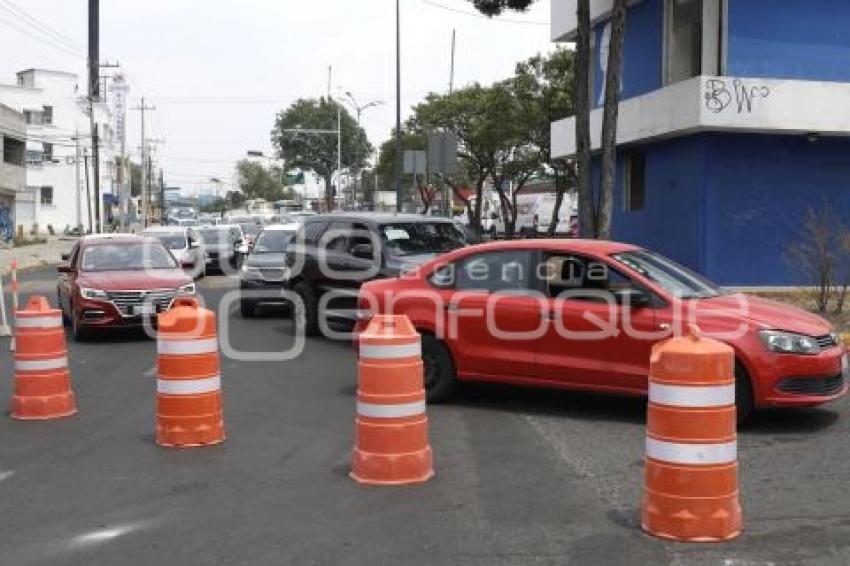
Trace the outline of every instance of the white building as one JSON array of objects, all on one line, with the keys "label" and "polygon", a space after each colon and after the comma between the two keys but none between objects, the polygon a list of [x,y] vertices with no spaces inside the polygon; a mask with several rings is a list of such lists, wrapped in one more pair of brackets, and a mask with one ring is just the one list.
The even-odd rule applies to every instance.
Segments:
[{"label": "white building", "polygon": [[23,114],[8,107],[0,104],[0,159],[0,243],[8,243],[15,235],[15,215],[17,195],[26,189],[25,166],[25,124]]},{"label": "white building", "polygon": [[[41,233],[47,232],[50,225],[56,233],[80,225],[89,231],[95,214],[95,204],[89,106],[85,93],[81,91],[78,76],[67,72],[39,69],[30,69],[17,73],[16,84],[0,84],[0,102],[23,114],[26,122],[26,190],[17,194],[15,223],[29,233],[35,228]],[[111,114],[106,102],[96,102],[93,106],[95,120],[99,124],[100,174],[100,189],[102,195],[115,193],[115,155]],[[85,184],[88,171],[88,192]],[[104,218],[106,214],[101,205],[101,213]]]}]

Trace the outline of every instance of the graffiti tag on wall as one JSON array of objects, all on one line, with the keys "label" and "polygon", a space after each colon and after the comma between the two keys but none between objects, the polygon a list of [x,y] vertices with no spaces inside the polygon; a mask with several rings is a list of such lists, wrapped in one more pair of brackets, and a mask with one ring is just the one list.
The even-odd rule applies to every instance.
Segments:
[{"label": "graffiti tag on wall", "polygon": [[740,79],[734,79],[730,82],[724,79],[708,79],[705,84],[705,91],[704,96],[706,109],[717,114],[730,109],[740,114],[752,112],[755,101],[760,98],[765,99],[771,95],[771,89],[764,85],[758,85],[748,84]]},{"label": "graffiti tag on wall", "polygon": [[7,242],[11,240],[14,236],[14,229],[11,210],[10,206],[4,202],[0,202],[0,241]]}]

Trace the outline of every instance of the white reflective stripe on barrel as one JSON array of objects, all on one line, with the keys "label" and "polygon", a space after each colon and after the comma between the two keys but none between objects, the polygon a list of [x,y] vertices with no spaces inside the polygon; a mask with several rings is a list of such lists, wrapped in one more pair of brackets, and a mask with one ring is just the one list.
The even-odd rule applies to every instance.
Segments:
[{"label": "white reflective stripe on barrel", "polygon": [[679,464],[706,464],[704,465],[734,463],[737,458],[737,441],[722,443],[696,444],[687,444],[668,442],[646,437],[646,456],[661,461]]},{"label": "white reflective stripe on barrel", "polygon": [[40,371],[66,368],[68,363],[67,355],[57,358],[38,360],[15,360],[15,369],[18,371]]},{"label": "white reflective stripe on barrel", "polygon": [[414,416],[425,413],[426,409],[426,400],[402,404],[376,404],[366,403],[359,401],[357,403],[357,413],[362,416],[377,418],[393,418]]},{"label": "white reflective stripe on barrel", "polygon": [[29,317],[15,317],[15,326],[19,328],[54,328],[63,326],[61,315],[47,315],[49,316]]},{"label": "white reflective stripe on barrel", "polygon": [[415,357],[421,356],[421,343],[418,341],[414,343],[400,344],[360,344],[359,352],[360,358],[371,359],[389,359]]},{"label": "white reflective stripe on barrel", "polygon": [[207,338],[209,339],[185,340],[171,340],[159,339],[157,343],[159,354],[174,355],[189,355],[211,353],[216,353],[218,350],[218,342],[216,338]]},{"label": "white reflective stripe on barrel", "polygon": [[177,380],[157,379],[157,392],[169,395],[189,395],[215,392],[221,390],[221,383],[220,376],[206,378],[187,380]]},{"label": "white reflective stripe on barrel", "polygon": [[671,406],[690,407],[710,407],[731,405],[735,403],[735,384],[711,386],[682,386],[662,384],[649,381],[649,402]]}]

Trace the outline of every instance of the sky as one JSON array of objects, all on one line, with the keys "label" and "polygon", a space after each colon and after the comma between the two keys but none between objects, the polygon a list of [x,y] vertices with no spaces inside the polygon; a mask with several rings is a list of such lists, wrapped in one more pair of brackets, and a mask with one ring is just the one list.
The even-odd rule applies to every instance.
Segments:
[{"label": "sky", "polygon": [[[147,114],[147,137],[164,139],[156,154],[168,185],[190,187],[208,184],[210,176],[231,180],[234,163],[252,149],[274,155],[270,137],[275,115],[298,98],[325,96],[328,90],[328,66],[332,67],[331,92],[335,97],[350,91],[361,105],[376,100],[385,103],[364,112],[362,122],[374,147],[388,138],[395,123],[395,2],[388,0],[105,0],[101,1],[101,62],[118,60],[131,86],[130,106],[137,106],[142,95],[157,108]],[[550,0],[539,0],[529,12],[490,19],[477,15],[468,0],[401,0],[402,40],[402,119],[430,92],[447,92],[449,84],[452,28],[457,32],[454,87],[476,82],[488,83],[511,76],[516,62],[554,48],[549,39]],[[14,83],[16,72],[33,66],[79,73],[81,90],[85,88],[87,21],[87,0],[0,0],[0,83]],[[127,116],[128,147],[137,152],[140,142],[140,112],[132,111]],[[13,8],[25,11],[29,20]]]}]

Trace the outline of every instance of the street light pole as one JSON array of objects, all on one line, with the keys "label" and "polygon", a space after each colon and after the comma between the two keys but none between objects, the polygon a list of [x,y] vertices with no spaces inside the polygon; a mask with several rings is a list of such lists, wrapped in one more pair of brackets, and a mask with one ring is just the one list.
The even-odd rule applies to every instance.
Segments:
[{"label": "street light pole", "polygon": [[400,38],[400,0],[396,0],[396,133],[395,140],[396,154],[395,173],[396,209],[400,213],[402,210],[402,145],[401,122],[401,63],[400,59],[401,55]]},{"label": "street light pole", "polygon": [[[374,100],[360,106],[353,94],[349,91],[344,91],[347,98],[346,102],[355,110],[357,123],[357,131],[360,132],[361,120],[361,116],[364,111],[377,106],[383,105],[385,101],[379,100]],[[352,200],[356,201],[356,190],[359,186],[359,168],[355,169],[356,176],[353,189]],[[356,152],[354,158],[356,164],[359,160],[359,146],[355,145],[355,150]]]}]

